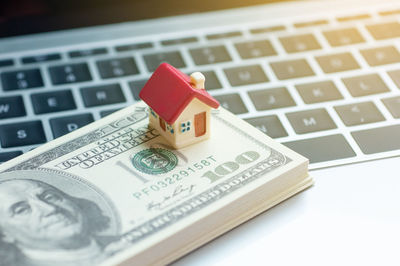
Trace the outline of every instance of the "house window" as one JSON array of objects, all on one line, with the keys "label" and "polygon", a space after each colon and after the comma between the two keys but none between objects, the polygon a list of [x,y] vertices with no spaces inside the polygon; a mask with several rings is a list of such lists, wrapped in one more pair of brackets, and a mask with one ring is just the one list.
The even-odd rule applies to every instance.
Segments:
[{"label": "house window", "polygon": [[174,130],[172,126],[168,124],[167,123],[166,129],[172,134],[174,134]]},{"label": "house window", "polygon": [[188,122],[182,122],[180,125],[180,129],[181,133],[184,133],[190,131],[191,127],[191,121],[186,121]]},{"label": "house window", "polygon": [[153,109],[150,108],[150,113],[156,118],[157,118],[157,114],[155,113]]}]

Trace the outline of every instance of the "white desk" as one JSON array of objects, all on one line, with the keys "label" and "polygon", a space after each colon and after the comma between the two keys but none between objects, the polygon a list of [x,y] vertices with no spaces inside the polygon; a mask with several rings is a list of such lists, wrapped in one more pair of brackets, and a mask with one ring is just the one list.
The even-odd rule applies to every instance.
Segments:
[{"label": "white desk", "polygon": [[400,158],[389,159],[313,171],[311,173],[315,180],[315,186],[295,196],[198,249],[177,261],[174,265],[300,265],[400,265]]}]

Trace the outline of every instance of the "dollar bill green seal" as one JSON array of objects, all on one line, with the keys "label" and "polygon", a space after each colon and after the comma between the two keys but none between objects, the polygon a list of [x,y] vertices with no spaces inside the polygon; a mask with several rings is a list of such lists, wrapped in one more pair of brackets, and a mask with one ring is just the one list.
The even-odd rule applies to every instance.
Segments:
[{"label": "dollar bill green seal", "polygon": [[178,159],[176,155],[172,152],[168,150],[159,148],[152,148],[150,149],[142,150],[133,156],[132,161],[133,166],[138,170],[144,173],[152,175],[156,175],[166,173],[174,169],[178,163]]}]

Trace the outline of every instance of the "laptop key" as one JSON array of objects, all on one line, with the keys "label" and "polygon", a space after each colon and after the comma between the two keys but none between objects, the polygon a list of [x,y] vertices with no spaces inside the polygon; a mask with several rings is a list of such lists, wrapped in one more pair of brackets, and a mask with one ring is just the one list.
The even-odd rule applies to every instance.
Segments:
[{"label": "laptop key", "polygon": [[325,73],[333,73],[357,69],[361,68],[357,62],[351,54],[352,53],[345,52],[347,53],[342,53],[334,54],[323,56],[319,56],[315,57],[315,58],[322,69]]},{"label": "laptop key", "polygon": [[348,158],[357,156],[343,135],[339,134],[332,135],[326,136],[307,139],[293,141],[282,143],[282,144],[295,151],[302,155],[310,160],[310,163],[315,163],[336,160]]},{"label": "laptop key", "polygon": [[170,64],[177,68],[182,68],[186,67],[186,65],[179,51],[173,51],[171,52],[165,52],[153,54],[148,54],[143,56],[145,62],[147,67],[148,71],[151,72],[155,71],[156,69],[160,64],[165,62]]},{"label": "laptop key", "polygon": [[26,115],[26,113],[22,97],[20,96],[12,96],[8,97],[0,97],[0,119],[4,119],[8,118],[24,116]]},{"label": "laptop key", "polygon": [[0,125],[0,143],[3,148],[23,146],[26,145],[40,144],[46,142],[46,139],[41,121],[30,121],[28,122],[23,122],[19,123],[7,124]]},{"label": "laptop key", "polygon": [[398,22],[390,22],[388,23],[384,23],[374,24],[366,26],[366,27],[372,36],[377,40],[382,40],[387,39],[396,38],[400,37],[400,23]]},{"label": "laptop key", "polygon": [[57,53],[52,53],[54,54],[48,54],[33,56],[23,57],[21,60],[23,64],[39,63],[44,62],[61,60],[61,55]]},{"label": "laptop key", "polygon": [[149,48],[151,48],[153,47],[153,43],[147,42],[143,43],[137,43],[124,45],[116,46],[115,49],[118,52],[122,52],[138,50]]},{"label": "laptop key", "polygon": [[400,13],[400,9],[389,9],[391,10],[387,10],[379,12],[379,15],[382,16],[386,16],[399,15]]},{"label": "laptop key", "polygon": [[11,59],[2,59],[4,60],[0,60],[0,67],[5,67],[12,66],[14,65],[14,61]]},{"label": "laptop key", "polygon": [[308,51],[321,49],[321,46],[312,34],[304,34],[300,35],[283,37],[279,38],[280,41],[287,53],[294,53]]},{"label": "laptop key", "polygon": [[286,116],[297,134],[302,134],[338,128],[328,113],[324,108],[315,109],[302,111],[300,111],[287,113]]},{"label": "laptop key", "polygon": [[207,90],[211,90],[220,89],[222,88],[222,86],[217,76],[214,71],[202,71],[202,72],[205,77],[206,83],[205,81],[205,86]]},{"label": "laptop key", "polygon": [[242,59],[246,59],[262,57],[277,55],[277,53],[269,40],[260,40],[258,41],[254,41],[235,43],[235,47],[240,55]]},{"label": "laptop key", "polygon": [[96,48],[92,49],[80,50],[74,51],[70,51],[68,54],[70,58],[78,58],[92,56],[98,55],[107,54],[108,52],[106,48]]},{"label": "laptop key", "polygon": [[310,21],[294,23],[294,25],[297,29],[298,28],[312,27],[315,26],[325,25],[329,24],[329,21],[325,20],[312,20],[314,21]]},{"label": "laptop key", "polygon": [[393,81],[400,90],[400,70],[391,70],[393,71],[388,71],[388,74]]},{"label": "laptop key", "polygon": [[107,116],[121,109],[111,109],[113,110],[108,110],[102,111],[100,112],[100,116],[103,117]]},{"label": "laptop key", "polygon": [[299,59],[297,60],[293,60],[276,62],[270,63],[271,66],[275,74],[279,80],[283,80],[297,78],[305,77],[310,76],[314,76],[315,74],[308,63],[305,59]]},{"label": "laptop key", "polygon": [[400,118],[400,96],[396,96],[394,97],[393,97],[382,99],[382,101],[386,107],[390,112],[394,118]]},{"label": "laptop key", "polygon": [[92,87],[88,87],[82,88],[80,90],[85,106],[88,107],[98,106],[119,103],[126,102],[125,97],[119,84],[107,84],[109,85],[104,85]]},{"label": "laptop key", "polygon": [[42,93],[32,94],[31,97],[32,104],[35,114],[40,114],[70,110],[76,109],[76,105],[72,94],[70,90],[60,90],[62,91],[57,91]]},{"label": "laptop key", "polygon": [[332,30],[328,31],[324,31],[323,34],[328,41],[331,46],[335,47],[354,44],[362,43],[366,42],[362,36],[356,28],[344,28],[346,29]]},{"label": "laptop key", "polygon": [[86,63],[78,63],[76,64],[70,64],[57,66],[49,67],[49,71],[52,83],[55,85],[64,84],[74,83],[88,81],[92,80],[91,74],[90,74],[88,66]]},{"label": "laptop key", "polygon": [[53,118],[49,120],[51,128],[54,138],[56,138],[64,135],[84,126],[94,121],[92,114],[88,113],[84,114],[82,114],[70,116],[61,117],[57,118]]},{"label": "laptop key", "polygon": [[131,75],[139,74],[139,71],[137,66],[133,58],[129,57],[124,57],[126,58],[119,58],[103,60],[100,60],[96,62],[101,78],[105,79]]},{"label": "laptop key", "polygon": [[228,79],[229,83],[233,86],[241,86],[245,85],[261,83],[268,82],[269,80],[268,78],[261,67],[262,66],[256,65],[249,65],[251,66],[246,66],[236,67],[224,69],[224,72]]},{"label": "laptop key", "polygon": [[132,95],[136,101],[140,101],[140,99],[139,94],[142,88],[143,88],[147,81],[147,79],[143,79],[145,80],[138,80],[132,81],[128,83]]},{"label": "laptop key", "polygon": [[371,15],[367,14],[357,14],[359,15],[354,15],[339,17],[338,16],[337,21],[342,22],[346,22],[350,21],[359,20],[370,19],[371,17]]},{"label": "laptop key", "polygon": [[370,49],[365,49],[360,51],[362,55],[370,66],[377,66],[396,63],[400,62],[400,54],[397,49],[393,46],[384,46],[386,47],[382,47]]},{"label": "laptop key", "polygon": [[361,102],[363,103],[347,104],[348,105],[335,106],[334,108],[346,126],[350,126],[359,125],[378,122],[380,121],[384,121],[385,119],[376,106],[373,102]]},{"label": "laptop key", "polygon": [[255,28],[250,30],[250,33],[255,34],[260,34],[273,32],[282,31],[286,30],[286,27],[283,25],[277,25],[275,26],[263,27],[259,28]]},{"label": "laptop key", "polygon": [[198,42],[198,38],[196,37],[187,37],[183,38],[173,39],[165,40],[161,41],[161,44],[165,46],[177,45],[184,44],[193,43]]},{"label": "laptop key", "polygon": [[0,152],[0,163],[3,163],[16,157],[22,154],[22,151],[11,151],[9,152]]},{"label": "laptop key", "polygon": [[220,104],[222,106],[230,111],[235,114],[241,114],[246,113],[249,111],[246,107],[239,94],[224,94],[226,95],[222,95],[214,96],[214,97]]},{"label": "laptop key", "polygon": [[248,92],[249,96],[251,99],[255,107],[258,111],[267,110],[292,106],[295,106],[296,104],[287,89],[283,87],[277,88],[268,89],[253,91]]},{"label": "laptop key", "polygon": [[42,77],[39,69],[29,69],[25,70],[13,71],[1,72],[1,80],[2,86],[4,91],[19,90],[42,87],[44,85]]},{"label": "laptop key", "polygon": [[304,84],[300,84],[295,86],[298,92],[303,100],[306,104],[310,104],[323,102],[332,101],[336,100],[343,99],[343,97],[337,88],[335,84],[331,81],[323,81],[321,82],[310,83]]},{"label": "laptop key", "polygon": [[245,119],[244,120],[272,138],[277,138],[284,137],[288,136],[288,135],[281,122],[277,116],[275,115],[268,115],[270,116],[265,116],[253,118],[249,118]]},{"label": "laptop key", "polygon": [[342,80],[345,85],[350,93],[354,97],[358,97],[375,94],[384,93],[390,91],[386,85],[378,74],[369,74],[365,75],[347,78],[343,78]]},{"label": "laptop key", "polygon": [[400,141],[398,141],[400,134],[400,125],[399,124],[377,128],[370,129],[351,132],[351,134],[361,149],[363,153],[367,154],[371,154],[390,151],[396,150],[400,150]]},{"label": "laptop key", "polygon": [[202,65],[218,63],[232,61],[231,57],[225,47],[221,45],[217,46],[211,46],[200,48],[190,49],[189,51],[196,65]]},{"label": "laptop key", "polygon": [[206,35],[206,38],[209,40],[214,40],[230,38],[234,37],[238,37],[242,36],[242,33],[238,31],[231,31],[233,32],[228,32],[213,34]]}]

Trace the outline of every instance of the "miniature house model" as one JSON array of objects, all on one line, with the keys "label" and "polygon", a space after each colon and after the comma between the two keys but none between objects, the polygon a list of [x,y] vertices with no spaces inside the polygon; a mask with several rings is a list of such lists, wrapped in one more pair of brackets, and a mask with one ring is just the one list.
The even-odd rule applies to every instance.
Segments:
[{"label": "miniature house model", "polygon": [[208,94],[204,88],[205,77],[199,72],[193,73],[190,77],[166,63],[162,63],[156,70],[140,92],[139,96],[150,107],[149,124],[156,129],[171,143],[174,148],[178,149],[209,138],[210,134],[210,128],[211,108],[218,108],[219,104],[213,97]]}]

